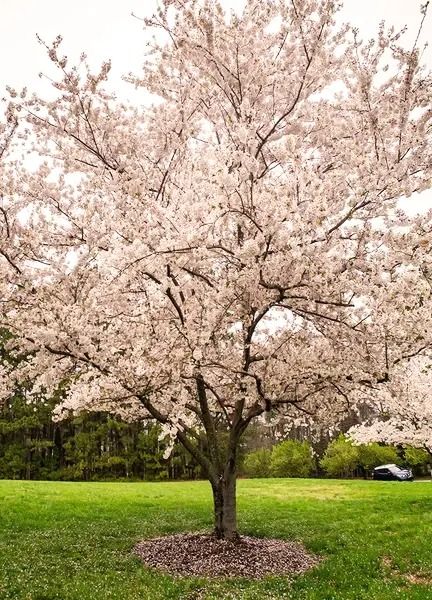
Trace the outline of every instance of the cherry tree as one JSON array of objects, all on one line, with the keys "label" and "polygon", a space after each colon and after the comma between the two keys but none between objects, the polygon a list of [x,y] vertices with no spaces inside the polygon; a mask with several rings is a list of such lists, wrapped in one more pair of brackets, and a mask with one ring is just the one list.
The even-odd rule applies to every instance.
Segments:
[{"label": "cherry tree", "polygon": [[431,212],[411,217],[399,208],[399,199],[430,189],[432,170],[431,132],[432,100],[431,75],[421,66],[418,46],[405,50],[399,33],[381,26],[375,40],[364,43],[355,29],[335,25],[339,3],[333,0],[249,0],[241,14],[226,14],[217,0],[162,0],[160,10],[145,22],[146,33],[154,31],[141,75],[128,78],[143,94],[147,107],[123,103],[108,91],[109,63],[93,74],[84,55],[75,67],[60,52],[61,37],[46,49],[57,71],[49,98],[10,90],[7,117],[16,137],[2,155],[0,227],[2,323],[14,334],[8,350],[26,354],[26,360],[3,369],[4,396],[17,381],[32,381],[34,393],[67,384],[66,396],[58,409],[58,418],[70,411],[107,410],[128,418],[157,419],[165,435],[180,441],[201,465],[212,486],[216,535],[236,539],[236,462],[241,437],[253,419],[279,417],[296,424],[314,421],[331,428],[358,404],[372,401],[379,388],[389,384],[394,370],[410,357],[428,353],[431,342]]},{"label": "cherry tree", "polygon": [[379,397],[374,400],[374,418],[355,426],[349,432],[354,441],[361,443],[366,443],[374,441],[395,445],[410,446],[426,450],[432,458],[432,431],[431,366],[430,361],[423,359],[418,359],[411,362],[401,370],[396,370],[389,385],[379,391]]}]

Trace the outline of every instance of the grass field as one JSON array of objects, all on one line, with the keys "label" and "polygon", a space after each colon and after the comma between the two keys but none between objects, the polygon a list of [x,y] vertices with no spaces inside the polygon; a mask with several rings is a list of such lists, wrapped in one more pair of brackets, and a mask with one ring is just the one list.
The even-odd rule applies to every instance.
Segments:
[{"label": "grass field", "polygon": [[139,539],[173,532],[201,530],[211,526],[211,502],[208,483],[202,482],[162,483],[61,483],[0,481],[0,600],[62,600],[255,599],[259,600],[276,598],[328,600],[432,600],[432,484],[319,480],[241,480],[239,484],[239,518],[241,531],[246,534],[302,540],[308,549],[321,555],[325,560],[314,570],[294,579],[270,578],[265,581],[177,579],[146,570],[131,553],[131,548]]}]

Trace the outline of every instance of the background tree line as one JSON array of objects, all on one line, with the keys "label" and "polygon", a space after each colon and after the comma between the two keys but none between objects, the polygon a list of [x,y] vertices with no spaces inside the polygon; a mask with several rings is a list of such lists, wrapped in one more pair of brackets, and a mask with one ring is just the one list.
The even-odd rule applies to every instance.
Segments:
[{"label": "background tree line", "polygon": [[397,447],[375,443],[363,444],[355,444],[345,435],[341,434],[330,442],[321,456],[315,452],[311,444],[306,440],[286,440],[275,445],[271,448],[260,448],[246,454],[243,465],[243,474],[250,477],[300,477],[321,476],[349,478],[354,477],[370,477],[373,469],[377,466],[384,464],[394,464],[411,467],[416,475],[426,475],[429,469],[431,458],[427,451],[409,446],[403,447]]},{"label": "background tree line", "polygon": [[164,459],[166,444],[159,440],[160,427],[152,423],[128,423],[104,413],[85,413],[61,422],[53,422],[51,414],[55,401],[27,405],[24,395],[16,394],[0,410],[0,478],[22,479],[89,480],[121,478],[154,480],[192,478],[201,476],[199,470],[181,446],[176,445],[169,459]]},{"label": "background tree line", "polygon": [[[57,398],[34,404],[26,401],[25,393],[21,391],[10,398],[0,410],[0,478],[21,479],[81,480],[125,479],[138,480],[192,479],[204,477],[200,468],[182,447],[176,443],[169,458],[163,458],[168,444],[159,438],[160,426],[152,422],[126,422],[105,413],[85,413],[60,422],[52,422],[52,412]],[[240,474],[250,477],[298,477],[321,476],[339,477],[368,476],[372,468],[385,462],[412,466],[418,474],[426,474],[430,458],[427,452],[409,447],[404,449],[376,444],[354,445],[342,434],[327,444],[321,443],[313,447],[305,437],[307,432],[292,432],[298,438],[277,442],[278,432],[272,428],[256,425],[244,439],[241,450]]]}]

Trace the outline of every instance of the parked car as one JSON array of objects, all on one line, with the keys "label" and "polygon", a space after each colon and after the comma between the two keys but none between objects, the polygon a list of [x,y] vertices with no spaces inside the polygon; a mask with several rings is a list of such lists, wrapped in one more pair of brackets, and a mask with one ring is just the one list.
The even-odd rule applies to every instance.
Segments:
[{"label": "parked car", "polygon": [[373,480],[398,481],[413,481],[413,474],[411,469],[403,469],[394,464],[387,464],[376,467],[373,471]]}]

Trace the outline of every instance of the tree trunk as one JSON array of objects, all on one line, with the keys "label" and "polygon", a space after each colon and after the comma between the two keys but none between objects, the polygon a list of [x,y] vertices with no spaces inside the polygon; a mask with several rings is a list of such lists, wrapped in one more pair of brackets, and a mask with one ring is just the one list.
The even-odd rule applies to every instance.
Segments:
[{"label": "tree trunk", "polygon": [[[245,399],[240,399],[236,404],[235,412],[230,425],[228,444],[226,448],[218,437],[216,418],[210,413],[206,393],[206,387],[202,377],[199,373],[196,377],[197,385],[197,393],[200,405],[200,414],[206,437],[206,449],[194,442],[192,438],[181,427],[177,432],[177,439],[197,462],[201,467],[212,487],[214,504],[214,534],[220,539],[235,541],[239,540],[239,535],[237,531],[236,493],[236,472],[238,447],[240,438],[252,418],[242,420],[242,413]],[[138,397],[154,419],[164,424],[169,422],[168,418],[158,411],[148,400],[147,396]]]},{"label": "tree trunk", "polygon": [[214,521],[215,525],[214,532],[219,539],[225,539],[234,541],[239,538],[237,530],[236,493],[236,473],[234,461],[230,461],[227,465],[224,472],[217,482],[211,482],[213,494],[214,506]]}]

